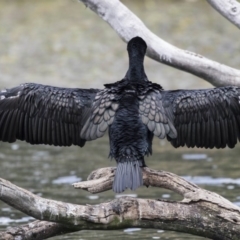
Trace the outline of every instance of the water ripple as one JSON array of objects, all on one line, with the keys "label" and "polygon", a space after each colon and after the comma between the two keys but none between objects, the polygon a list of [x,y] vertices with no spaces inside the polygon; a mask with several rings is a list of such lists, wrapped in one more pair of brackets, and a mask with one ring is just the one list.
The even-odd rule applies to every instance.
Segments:
[{"label": "water ripple", "polygon": [[240,185],[240,178],[235,179],[229,178],[214,178],[210,176],[182,176],[184,179],[190,182],[201,185],[212,185],[219,186],[225,184],[231,184]]}]

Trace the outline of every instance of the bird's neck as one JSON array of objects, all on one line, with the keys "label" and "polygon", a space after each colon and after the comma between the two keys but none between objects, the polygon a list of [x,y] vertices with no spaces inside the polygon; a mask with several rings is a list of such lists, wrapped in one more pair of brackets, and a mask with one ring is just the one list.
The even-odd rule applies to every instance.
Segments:
[{"label": "bird's neck", "polygon": [[126,74],[126,78],[131,81],[146,81],[147,77],[145,73],[144,68],[143,62],[145,57],[138,54],[137,54],[133,56],[131,54],[129,57],[129,68]]}]

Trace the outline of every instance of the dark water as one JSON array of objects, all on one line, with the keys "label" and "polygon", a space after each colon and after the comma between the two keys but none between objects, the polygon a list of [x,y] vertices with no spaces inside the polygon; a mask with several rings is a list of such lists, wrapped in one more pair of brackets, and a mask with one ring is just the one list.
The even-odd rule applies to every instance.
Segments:
[{"label": "dark water", "polygon": [[[0,8],[0,88],[9,87],[25,82],[35,82],[59,86],[84,87],[100,87],[105,83],[113,82],[122,78],[127,68],[127,55],[125,50],[126,46],[109,26],[88,9],[76,1],[56,0],[46,1],[1,0]],[[107,136],[94,142],[90,142],[82,149],[77,147],[61,148],[46,146],[33,146],[20,142],[14,144],[0,143],[0,177],[4,178],[43,197],[79,204],[95,204],[115,198],[114,192],[110,191],[96,195],[92,195],[86,192],[72,189],[71,183],[87,178],[88,174],[94,169],[116,164],[107,159],[109,149]],[[164,39],[181,48],[193,51],[233,67],[238,67],[240,63],[238,55],[240,48],[238,42],[231,39],[238,39],[239,31],[213,10],[205,1],[182,0],[136,1],[123,1],[127,6],[140,17],[151,30]],[[240,145],[234,149],[216,150],[186,149],[188,148],[173,149],[169,143],[155,139],[153,149],[155,154],[146,160],[149,167],[173,172],[209,190],[217,192],[231,201],[240,205],[240,176],[239,161]],[[168,239],[172,240],[195,239],[204,239],[185,234],[170,232],[154,229],[128,229],[119,231],[84,231],[51,239],[124,239]],[[207,83],[193,76],[146,59],[146,70],[150,79],[163,85],[166,89],[175,88],[185,88],[210,87]],[[0,229],[32,221],[32,219],[5,204],[0,202]],[[128,190],[127,194],[134,194],[138,197],[149,198],[180,199],[176,194],[163,189],[149,188],[141,188],[133,193]]]}]

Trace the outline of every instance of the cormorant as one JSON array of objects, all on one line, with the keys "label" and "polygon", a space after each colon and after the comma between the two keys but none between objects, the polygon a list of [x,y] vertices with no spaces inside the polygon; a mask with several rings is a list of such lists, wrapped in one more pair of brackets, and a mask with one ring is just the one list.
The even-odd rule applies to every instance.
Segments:
[{"label": "cormorant", "polygon": [[110,84],[106,84],[104,89],[97,89],[61,88],[31,83],[27,83],[0,92],[0,141],[13,142],[17,139],[24,140],[32,144],[46,144],[58,146],[64,146],[77,145],[83,147],[86,142],[103,136],[109,128],[110,150],[109,156],[117,161],[117,168],[112,190],[118,193],[128,188],[134,190],[143,184],[141,167],[145,167],[144,156],[152,153],[152,140],[154,135],[161,139],[167,137],[174,147],[185,146],[189,147],[222,148],[228,146],[232,149],[240,138],[240,87],[232,86],[200,90],[183,90],[165,91],[160,85],[150,82],[145,74],[143,62],[147,47],[145,41],[138,36],[129,41],[127,48],[129,56],[129,68],[124,78],[120,81]]}]

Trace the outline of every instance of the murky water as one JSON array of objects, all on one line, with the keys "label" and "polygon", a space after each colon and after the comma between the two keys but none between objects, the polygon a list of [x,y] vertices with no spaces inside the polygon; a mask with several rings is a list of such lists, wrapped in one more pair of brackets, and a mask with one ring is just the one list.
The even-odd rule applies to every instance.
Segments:
[{"label": "murky water", "polygon": [[[84,6],[76,1],[56,0],[49,1],[45,0],[41,1],[17,0],[13,1],[1,0],[0,5],[0,88],[11,87],[24,82],[35,82],[59,86],[84,87],[101,87],[105,83],[113,82],[122,78],[128,65],[127,61],[126,46],[110,27]],[[72,189],[71,183],[87,178],[88,174],[96,168],[109,166],[116,164],[107,159],[109,149],[107,135],[103,138],[89,143],[82,149],[77,147],[65,148],[59,148],[47,146],[33,146],[20,142],[12,144],[0,143],[0,177],[4,178],[43,197],[79,204],[96,204],[116,197],[112,191],[105,192],[94,196],[86,192]],[[140,17],[151,30],[167,41],[181,48],[190,50],[237,68],[240,64],[238,53],[240,49],[238,42],[231,39],[239,39],[239,31],[211,8],[205,1],[190,0],[186,1],[177,0],[145,1],[123,1],[127,6]],[[218,193],[240,206],[240,172],[239,163],[240,145],[234,149],[216,150],[189,149],[185,148],[173,149],[169,143],[155,139],[153,149],[155,154],[146,160],[149,167],[171,171],[205,188]],[[128,229],[119,231],[83,231],[51,239],[118,239],[168,239],[172,240],[195,239],[203,239],[184,234],[148,229]],[[193,76],[154,62],[146,58],[146,70],[150,79],[163,85],[165,89],[176,88],[186,88],[209,87],[209,84]],[[32,219],[5,204],[0,201],[0,229],[32,221]],[[148,188],[142,187],[134,193],[137,197],[148,198],[181,199],[177,195],[164,189]]]}]

